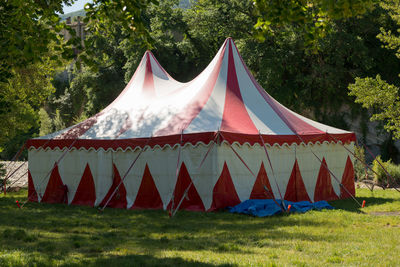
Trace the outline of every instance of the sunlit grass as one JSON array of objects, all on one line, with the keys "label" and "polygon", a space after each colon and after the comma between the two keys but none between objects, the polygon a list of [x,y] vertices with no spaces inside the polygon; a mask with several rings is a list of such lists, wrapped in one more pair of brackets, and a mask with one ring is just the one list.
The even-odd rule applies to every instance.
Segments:
[{"label": "sunlit grass", "polygon": [[[359,201],[366,200],[367,206],[360,210],[352,200],[343,200],[330,203],[338,209],[323,211],[314,211],[304,214],[295,214],[265,218],[257,218],[223,212],[213,213],[179,212],[172,220],[165,211],[137,211],[114,209],[106,209],[101,213],[97,209],[86,207],[29,203],[22,209],[18,209],[15,200],[22,202],[26,199],[26,191],[10,194],[0,197],[0,266],[23,266],[27,265],[48,266],[102,266],[106,265],[123,266],[163,265],[168,266],[186,265],[207,266],[221,265],[258,266],[310,266],[333,265],[374,266],[395,266],[400,264],[400,216],[393,213],[400,210],[400,193],[390,190],[378,190],[371,192],[366,189],[359,189],[357,193]],[[383,212],[392,212],[387,215],[377,216]]]}]

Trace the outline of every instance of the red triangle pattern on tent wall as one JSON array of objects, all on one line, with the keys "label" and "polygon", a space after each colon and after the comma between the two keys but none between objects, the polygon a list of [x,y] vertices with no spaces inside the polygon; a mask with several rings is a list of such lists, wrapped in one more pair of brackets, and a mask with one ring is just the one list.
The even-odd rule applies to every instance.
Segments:
[{"label": "red triangle pattern on tent wall", "polygon": [[71,203],[73,205],[81,205],[94,206],[94,205],[96,198],[95,184],[94,183],[93,176],[90,169],[89,164],[87,164],[84,171],[74,197],[74,198]]},{"label": "red triangle pattern on tent wall", "polygon": [[[340,187],[340,198],[349,198],[352,196],[350,195],[355,196],[355,191],[354,174],[354,170],[352,162],[349,156],[348,157],[346,163],[345,169],[342,177],[342,181],[341,182],[343,186]],[[344,186],[347,190],[347,191],[343,188]]]},{"label": "red triangle pattern on tent wall", "polygon": [[335,192],[332,186],[331,177],[331,176],[327,168],[327,164],[325,158],[323,158],[319,172],[318,177],[315,188],[314,197],[314,201],[319,201],[324,200],[329,201],[338,199],[338,197]]},{"label": "red triangle pattern on tent wall", "polygon": [[[180,210],[185,209],[183,210],[200,211],[205,211],[205,208],[201,198],[200,197],[195,186],[192,182],[192,180],[190,176],[184,163],[182,163],[181,167],[175,187],[173,197],[174,202],[173,205],[174,210],[177,208],[187,188],[191,184],[186,196],[184,197],[180,206],[179,207]],[[172,199],[167,208],[169,210],[171,209]]]},{"label": "red triangle pattern on tent wall", "polygon": [[52,203],[68,203],[67,194],[68,189],[67,189],[66,185],[64,185],[61,179],[58,169],[58,165],[55,163],[51,173],[50,178],[47,184],[45,192],[42,199],[41,198],[41,202]]},{"label": "red triangle pattern on tent wall", "polygon": [[38,198],[37,193],[34,186],[32,177],[30,172],[28,169],[28,201],[33,202],[38,202]]},{"label": "red triangle pattern on tent wall", "polygon": [[[273,194],[269,180],[263,162],[262,162],[258,173],[257,178],[253,186],[252,193],[251,191],[250,199],[271,199],[275,198]],[[268,193],[264,187],[268,187],[267,188],[269,192]]]},{"label": "red triangle pattern on tent wall", "polygon": [[214,187],[213,192],[213,198],[211,206],[208,211],[213,211],[230,206],[235,206],[241,202],[238,196],[226,163],[225,161],[220,177]]},{"label": "red triangle pattern on tent wall", "polygon": [[134,203],[131,209],[163,209],[163,203],[160,196],[159,192],[155,184],[152,176],[149,169],[148,165],[146,164],[140,186]]},{"label": "red triangle pattern on tent wall", "polygon": [[303,180],[300,171],[297,159],[296,159],[294,164],[290,178],[287,185],[285,194],[284,199],[290,201],[296,202],[303,201],[311,201],[308,194]]},{"label": "red triangle pattern on tent wall", "polygon": [[[121,182],[121,178],[117,168],[116,167],[114,163],[113,165],[113,171],[114,173],[113,182],[108,192],[102,201],[100,205],[103,208],[106,203],[106,202],[110,199],[109,203],[108,201],[107,207],[117,208],[121,208],[126,209],[127,205],[126,194],[126,190],[123,182]],[[118,187],[117,191],[114,193],[117,187]],[[113,196],[112,195],[113,193],[115,194]],[[110,198],[111,196],[113,197],[111,199]]]}]

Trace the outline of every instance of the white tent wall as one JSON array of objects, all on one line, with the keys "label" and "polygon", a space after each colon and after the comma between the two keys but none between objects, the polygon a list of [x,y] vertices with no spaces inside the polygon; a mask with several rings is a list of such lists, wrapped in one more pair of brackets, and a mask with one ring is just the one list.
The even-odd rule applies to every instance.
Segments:
[{"label": "white tent wall", "polygon": [[[249,198],[255,182],[255,178],[232,150],[227,142],[223,141],[220,145],[216,144],[210,149],[211,143],[206,145],[200,142],[195,145],[188,143],[181,148],[180,165],[184,163],[206,210],[210,208],[213,198],[213,189],[221,174],[225,161],[237,193],[241,202]],[[342,144],[325,142],[316,144],[266,145],[275,174],[276,180],[283,198],[296,158],[298,161],[300,172],[310,199],[314,200],[314,192],[321,164],[317,158],[311,153],[311,149],[321,160],[325,158],[330,171],[341,181],[347,158],[349,154]],[[68,188],[68,199],[70,204],[74,197],[87,163],[88,164],[94,180],[96,196],[95,206],[99,205],[106,195],[112,184],[114,163],[122,179],[134,159],[140,154],[141,148],[121,150],[123,149],[111,150],[78,149],[74,148],[67,152],[58,165],[59,173],[63,182]],[[142,179],[146,164],[147,164],[159,193],[165,210],[174,192],[176,181],[176,169],[180,145],[171,146],[167,145],[163,147],[158,146],[145,148],[123,182],[127,192],[127,208],[133,207]],[[63,154],[66,149],[37,149],[30,147],[29,152],[29,168],[35,189],[39,197],[39,201],[44,194],[50,175],[46,178],[47,173],[52,169],[55,163]],[[252,172],[257,176],[262,162],[266,170],[275,198],[281,198],[263,147],[258,144],[251,145],[234,143],[232,146],[243,159]],[[340,196],[340,187],[337,181],[331,176],[333,187],[337,195]],[[354,151],[354,142],[345,145],[350,151]],[[209,152],[201,168],[198,167],[209,149]]]},{"label": "white tent wall", "polygon": [[62,154],[60,149],[57,148],[53,150],[51,149],[44,149],[46,150],[41,149],[37,150],[38,149],[30,149],[28,152],[28,157],[29,161],[28,164],[29,170],[32,176],[33,184],[38,196],[39,203],[45,192],[47,184],[50,178],[50,172],[54,166],[54,165],[57,160]]}]

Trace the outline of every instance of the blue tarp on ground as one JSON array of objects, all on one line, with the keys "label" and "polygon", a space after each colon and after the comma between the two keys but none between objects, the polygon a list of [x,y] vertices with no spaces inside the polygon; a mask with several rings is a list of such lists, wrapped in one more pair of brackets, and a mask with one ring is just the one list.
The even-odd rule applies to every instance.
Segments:
[{"label": "blue tarp on ground", "polygon": [[[276,202],[272,199],[250,199],[252,200],[247,200],[233,207],[228,208],[229,212],[234,213],[241,213],[255,216],[260,217],[272,216],[277,214],[282,213],[282,209],[276,204],[282,205],[281,200],[277,199]],[[308,201],[294,202],[288,201],[284,201],[285,206],[291,205],[290,213],[295,212],[304,213],[310,210],[314,209],[318,210],[325,209],[335,209],[325,201],[320,201],[312,203]]]}]

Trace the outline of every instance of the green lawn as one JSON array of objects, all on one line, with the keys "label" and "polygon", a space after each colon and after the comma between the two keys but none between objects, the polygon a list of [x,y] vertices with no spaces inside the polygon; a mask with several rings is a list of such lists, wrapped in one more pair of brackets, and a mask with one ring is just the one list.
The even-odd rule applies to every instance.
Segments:
[{"label": "green lawn", "polygon": [[[257,218],[223,212],[213,213],[179,212],[172,220],[165,211],[136,211],[113,209],[107,209],[102,213],[93,208],[73,206],[29,203],[22,209],[18,209],[15,200],[25,201],[27,192],[11,193],[0,197],[0,266],[53,266],[57,265],[62,266],[124,266],[163,265],[168,266],[185,265],[208,266],[220,265],[229,266],[319,266],[323,265],[382,266],[400,266],[400,215],[394,212],[400,211],[400,193],[390,190],[378,190],[371,192],[366,189],[359,189],[357,193],[359,201],[366,200],[366,207],[360,211],[352,200],[338,201],[330,203],[338,209],[326,211],[314,211],[304,214],[292,214],[288,216],[276,216],[268,218]],[[390,215],[381,215],[380,212],[391,212]]]}]

